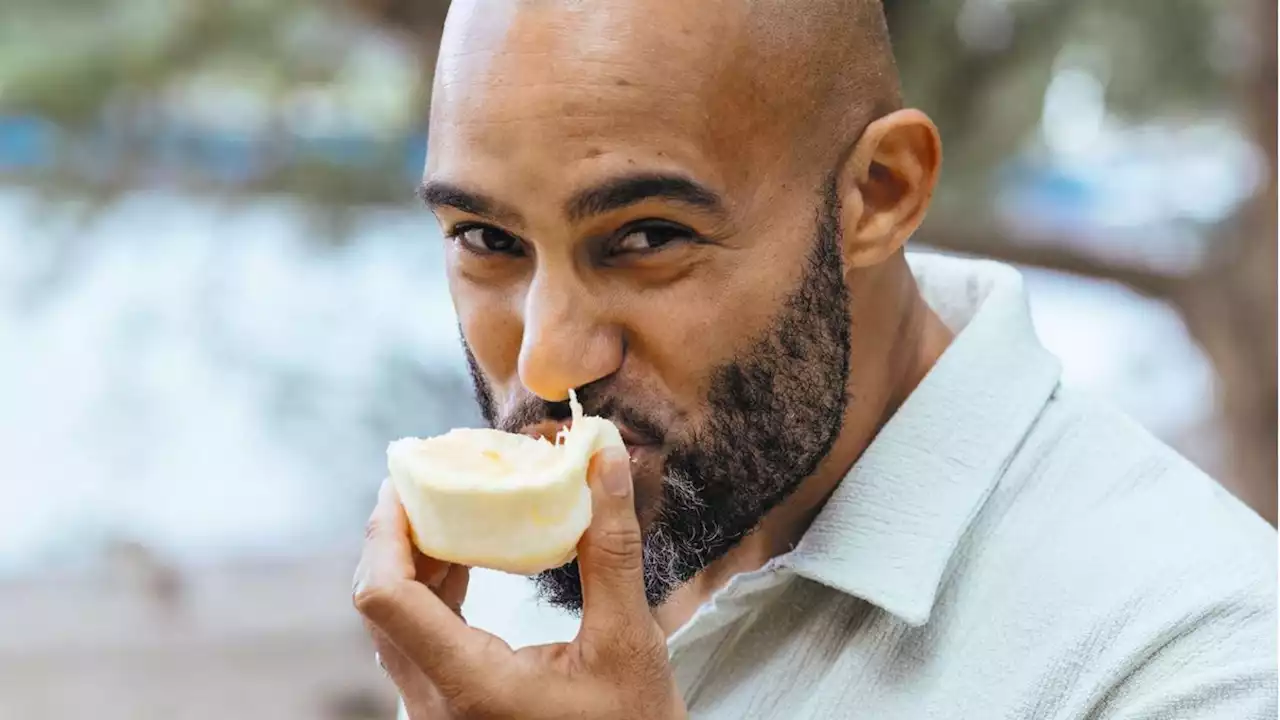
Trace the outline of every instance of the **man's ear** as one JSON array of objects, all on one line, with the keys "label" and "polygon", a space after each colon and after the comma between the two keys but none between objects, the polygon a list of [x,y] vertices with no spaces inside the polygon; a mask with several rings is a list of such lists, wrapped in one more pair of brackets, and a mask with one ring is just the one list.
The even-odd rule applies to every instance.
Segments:
[{"label": "man's ear", "polygon": [[837,191],[841,200],[841,214],[845,268],[869,267],[881,263],[902,248],[921,223],[931,200],[941,166],[941,141],[936,127],[924,113],[914,109],[898,110],[875,121],[868,126],[840,170]]}]

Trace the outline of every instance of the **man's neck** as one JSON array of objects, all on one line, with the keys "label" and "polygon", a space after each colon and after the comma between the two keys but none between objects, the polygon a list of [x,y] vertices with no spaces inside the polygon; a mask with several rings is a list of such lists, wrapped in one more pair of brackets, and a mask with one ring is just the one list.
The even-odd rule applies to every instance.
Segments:
[{"label": "man's neck", "polygon": [[889,298],[862,317],[854,316],[855,337],[860,338],[859,348],[882,347],[883,353],[858,352],[850,370],[850,401],[839,436],[815,473],[805,480],[790,497],[764,517],[757,529],[724,556],[712,564],[679,589],[654,615],[667,636],[685,624],[698,608],[735,575],[759,569],[771,559],[793,550],[833,491],[879,432],[937,361],[951,341],[952,333],[923,299],[903,259],[899,272],[888,271],[884,277],[873,278],[860,297]]}]

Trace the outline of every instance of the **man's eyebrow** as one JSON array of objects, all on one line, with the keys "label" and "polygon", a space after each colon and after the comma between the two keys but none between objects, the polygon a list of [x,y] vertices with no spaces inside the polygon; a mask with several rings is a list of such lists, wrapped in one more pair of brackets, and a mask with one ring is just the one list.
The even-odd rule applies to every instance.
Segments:
[{"label": "man's eyebrow", "polygon": [[442,181],[426,181],[419,186],[416,194],[429,208],[450,207],[466,213],[490,218],[514,225],[522,224],[522,217],[517,211],[483,194],[466,190],[454,184]]},{"label": "man's eyebrow", "polygon": [[719,195],[710,189],[683,176],[654,173],[645,173],[614,178],[575,194],[565,205],[565,214],[572,221],[618,209],[649,199],[660,199],[678,202],[721,215],[725,214],[724,204]]}]

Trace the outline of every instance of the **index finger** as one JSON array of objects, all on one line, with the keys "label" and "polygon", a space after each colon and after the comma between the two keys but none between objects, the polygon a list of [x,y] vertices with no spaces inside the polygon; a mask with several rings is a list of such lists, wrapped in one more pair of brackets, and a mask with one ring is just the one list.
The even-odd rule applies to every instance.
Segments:
[{"label": "index finger", "polygon": [[[456,566],[452,563],[427,556],[414,546],[407,517],[394,485],[389,479],[384,479],[379,492],[379,500],[365,528],[366,542],[383,537],[397,546],[384,556],[393,565],[385,569],[387,576],[400,575],[416,580],[438,591]],[[364,567],[360,567],[354,581],[358,584]]]},{"label": "index finger", "polygon": [[353,594],[358,593],[361,587],[368,584],[372,577],[383,583],[397,579],[416,579],[417,573],[409,531],[408,520],[391,481],[388,477],[381,484],[376,505],[365,526],[365,539],[353,586]]},{"label": "index finger", "polygon": [[391,481],[384,481],[379,493],[378,501],[368,523],[353,596],[355,608],[426,674],[443,687],[455,686],[471,677],[482,677],[480,653],[487,645],[486,634],[468,627],[463,620],[427,587],[415,579],[414,560],[407,519]]}]

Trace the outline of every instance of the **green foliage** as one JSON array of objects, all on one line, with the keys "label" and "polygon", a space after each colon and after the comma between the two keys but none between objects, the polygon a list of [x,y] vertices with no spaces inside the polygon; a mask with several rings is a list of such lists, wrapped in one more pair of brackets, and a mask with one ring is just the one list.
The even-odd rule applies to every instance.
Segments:
[{"label": "green foliage", "polygon": [[1108,112],[1136,121],[1172,114],[1197,115],[1222,105],[1227,97],[1224,73],[1213,61],[1223,29],[1232,20],[1230,3],[1202,0],[884,0],[907,102],[929,112],[943,135],[948,180],[938,201],[944,209],[981,207],[990,190],[993,168],[1023,148],[1040,123],[1043,96],[1055,70],[1065,64],[1078,65],[1105,81]]},{"label": "green foliage", "polygon": [[[1023,147],[1039,123],[1044,90],[1057,66],[1081,62],[1106,81],[1109,110],[1134,118],[1195,113],[1201,108],[1220,106],[1224,98],[1223,26],[1233,3],[1199,0],[885,0],[908,101],[930,113],[941,128],[947,153],[948,194],[940,202],[970,207],[986,196],[992,169]],[[282,109],[299,88],[368,83],[368,76],[351,76],[352,57],[370,33],[342,4],[301,0],[117,0],[108,12],[91,0],[8,0],[0,35],[0,113],[31,113],[51,119],[74,138],[106,118],[128,121],[151,114],[180,113],[195,98],[229,92],[265,107],[263,133],[291,133],[280,119]],[[310,160],[270,174],[247,192],[294,194],[310,202],[326,216],[338,217],[343,206],[405,201],[404,156],[390,149],[355,166]],[[101,178],[89,183],[75,174],[26,178],[72,194],[110,194],[143,176],[125,167],[114,173],[104,192]],[[390,91],[415,99],[424,95],[423,59],[409,57],[399,78],[380,78]],[[420,125],[420,117],[403,117],[403,130]],[[357,117],[366,108],[350,107]]]}]

